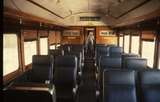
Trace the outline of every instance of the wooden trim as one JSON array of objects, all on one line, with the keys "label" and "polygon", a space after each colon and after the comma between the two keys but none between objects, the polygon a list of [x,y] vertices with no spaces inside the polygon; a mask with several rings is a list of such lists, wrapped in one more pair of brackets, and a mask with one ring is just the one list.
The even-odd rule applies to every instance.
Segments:
[{"label": "wooden trim", "polygon": [[21,58],[23,71],[24,73],[25,69],[25,61],[24,48],[24,39],[23,30],[21,29],[20,32],[21,33],[20,36],[21,43],[20,41],[21,49],[20,50],[21,54]]},{"label": "wooden trim", "polygon": [[47,50],[49,51],[47,51],[49,55],[50,44],[49,41],[49,30],[47,31],[48,35],[47,39],[48,43],[48,49]]},{"label": "wooden trim", "polygon": [[37,45],[36,43],[37,49],[37,55],[40,55],[40,39],[39,30],[37,30]]},{"label": "wooden trim", "polygon": [[4,76],[3,77],[3,85],[5,85],[9,82],[13,80],[21,74],[22,73],[18,70],[21,68],[18,68],[17,70],[8,74]]},{"label": "wooden trim", "polygon": [[140,34],[139,47],[139,54],[142,58],[142,31],[140,29]]},{"label": "wooden trim", "polygon": [[21,48],[21,30],[17,33],[19,33],[17,36],[17,38],[18,42],[17,40],[18,46],[18,57],[20,70],[22,73],[23,69],[22,57]]},{"label": "wooden trim", "polygon": [[158,61],[160,60],[159,57],[159,49],[160,51],[159,47],[159,43],[158,39],[159,41],[158,36],[158,31],[157,31],[155,45],[154,58],[154,65],[153,65],[155,69],[158,68]]},{"label": "wooden trim", "polygon": [[123,31],[123,54],[125,52],[124,50],[125,40],[125,36],[124,38],[125,35]]},{"label": "wooden trim", "polygon": [[29,63],[31,64],[25,65],[25,71],[29,71],[28,70],[32,69],[32,63]]},{"label": "wooden trim", "polygon": [[132,44],[132,32],[130,32],[129,37],[129,53],[131,53],[131,52],[132,46],[131,48]]},{"label": "wooden trim", "polygon": [[116,32],[117,38],[117,45],[120,46],[120,42],[119,44],[120,39],[120,35],[118,31]]},{"label": "wooden trim", "polygon": [[[157,67],[159,69],[158,67],[160,67],[160,65],[158,65],[159,63],[160,64],[159,62],[160,58],[160,57],[158,57],[157,64]],[[158,49],[158,56],[160,56],[159,50],[160,50],[158,47]],[[158,46],[159,48],[160,44],[160,41],[159,40]]]}]

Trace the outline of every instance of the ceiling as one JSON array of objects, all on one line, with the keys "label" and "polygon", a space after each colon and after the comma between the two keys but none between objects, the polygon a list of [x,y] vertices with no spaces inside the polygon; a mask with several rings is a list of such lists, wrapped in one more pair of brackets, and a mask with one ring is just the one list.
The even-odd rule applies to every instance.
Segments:
[{"label": "ceiling", "polygon": [[[97,15],[102,17],[102,21],[98,23],[94,22],[97,25],[114,25],[118,23],[123,21],[123,18],[128,19],[137,16],[140,16],[153,11],[160,7],[160,0],[4,0],[4,6],[10,8],[18,10],[18,11],[27,13],[40,17],[50,20],[57,24],[72,25],[84,25],[88,24],[88,22],[84,23],[85,22],[80,22],[78,19],[79,16],[86,16],[84,15],[91,16],[95,16]],[[134,11],[135,12],[137,12],[137,15],[135,15]],[[147,5],[146,7],[144,6]]]}]

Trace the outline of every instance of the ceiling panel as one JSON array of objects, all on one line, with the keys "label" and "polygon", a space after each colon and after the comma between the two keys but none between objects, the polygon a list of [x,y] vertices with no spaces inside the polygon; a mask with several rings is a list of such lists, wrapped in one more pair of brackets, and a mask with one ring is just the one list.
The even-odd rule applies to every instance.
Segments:
[{"label": "ceiling panel", "polygon": [[120,17],[131,11],[131,10],[135,8],[135,9],[142,5],[146,2],[150,0],[125,0],[124,2],[120,3],[117,5],[115,5],[111,6],[110,11],[110,15],[111,15],[116,18]]},{"label": "ceiling panel", "polygon": [[[153,6],[155,5],[156,7],[160,6],[156,3],[159,3],[160,5],[160,0],[4,0],[4,6],[11,8],[40,17],[50,20],[57,23],[62,23],[68,25],[72,23],[71,18],[75,17],[75,19],[80,15],[90,14],[94,13],[96,15],[100,15],[104,17],[102,18],[107,20],[103,20],[103,24],[113,25],[116,24],[115,22],[123,21],[121,19],[125,20],[128,19],[139,16],[141,16],[146,13],[146,12],[155,10]],[[146,3],[145,4],[146,1],[152,2],[154,2],[149,5],[150,6],[153,8],[148,8],[148,2]],[[146,6],[145,5],[147,6],[142,8],[142,6]],[[36,5],[33,3],[34,1],[36,4]],[[75,22],[74,24],[76,24],[76,19]],[[40,5],[41,7],[37,6]],[[141,5],[140,6],[140,7],[137,6]]]}]

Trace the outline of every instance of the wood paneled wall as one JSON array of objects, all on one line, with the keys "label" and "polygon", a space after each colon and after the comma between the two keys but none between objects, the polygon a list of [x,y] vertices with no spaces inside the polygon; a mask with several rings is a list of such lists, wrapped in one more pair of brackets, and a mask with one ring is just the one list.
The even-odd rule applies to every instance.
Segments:
[{"label": "wood paneled wall", "polygon": [[72,26],[71,28],[70,26],[68,30],[79,30],[80,32],[80,36],[62,36],[61,43],[62,44],[83,44],[84,42],[84,36],[83,27],[75,26],[77,27]]},{"label": "wood paneled wall", "polygon": [[49,45],[56,44],[60,43],[61,39],[61,33],[58,31],[49,31],[49,39],[48,37],[49,41]]},{"label": "wood paneled wall", "polygon": [[100,27],[96,27],[96,44],[117,44],[117,36],[100,36],[100,31],[105,30],[112,31],[110,30],[113,30],[108,27],[102,26],[98,26]]},{"label": "wood paneled wall", "polygon": [[154,41],[155,37],[155,32],[150,30],[151,31],[142,31],[142,40],[147,40]]},{"label": "wood paneled wall", "polygon": [[37,31],[38,30],[22,30],[22,35],[23,33],[24,39],[25,41],[30,40],[36,40],[38,38]]},{"label": "wood paneled wall", "polygon": [[[69,30],[79,30],[80,32],[80,36],[62,36],[61,43],[62,44],[83,44],[84,42],[84,37],[85,33],[84,35],[84,29],[85,27],[76,26],[74,27],[75,26],[69,27],[68,31]],[[108,27],[104,26],[97,26],[96,29],[96,44],[117,44],[117,38],[118,40],[117,36],[100,36],[100,33],[98,33],[102,30],[107,30],[111,31],[113,30]]]}]

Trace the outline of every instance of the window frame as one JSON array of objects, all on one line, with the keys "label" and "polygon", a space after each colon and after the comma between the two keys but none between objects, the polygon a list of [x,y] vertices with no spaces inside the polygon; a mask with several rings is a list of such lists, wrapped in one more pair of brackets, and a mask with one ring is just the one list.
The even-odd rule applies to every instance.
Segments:
[{"label": "window frame", "polygon": [[157,69],[160,69],[160,48],[159,50],[160,46],[160,39],[158,42],[158,50],[157,54],[158,56],[157,65]]},{"label": "window frame", "polygon": [[[154,68],[155,58],[155,50],[156,40],[152,41],[153,40],[147,40],[141,39],[141,57],[144,58],[142,55],[143,53],[143,42],[154,42],[154,47],[153,51],[154,49],[153,54],[153,63],[152,67],[151,67],[148,65],[149,68]],[[148,59],[147,60],[148,62]]]},{"label": "window frame", "polygon": [[[124,53],[130,53],[130,47],[131,49],[130,44],[130,39],[131,35],[129,34],[124,34],[123,39],[123,47]],[[129,38],[128,51],[129,52],[125,52],[125,36],[128,36]]]},{"label": "window frame", "polygon": [[[25,48],[23,49],[24,51],[24,59],[23,57],[24,63],[24,70],[26,70],[30,68],[31,68],[32,62],[28,64],[25,65]],[[37,39],[32,39],[34,40],[27,40],[23,41],[23,45],[24,47],[24,43],[27,42],[36,41],[36,55],[38,55],[37,49],[38,51],[37,45],[38,47],[37,42],[38,42]]]},{"label": "window frame", "polygon": [[[123,34],[120,34],[119,36],[119,40],[118,45],[123,48],[124,46],[123,47],[124,43],[123,45],[124,41],[124,37]],[[122,46],[120,46],[120,40],[121,42],[120,38],[122,38]]]},{"label": "window frame", "polygon": [[[45,55],[41,53],[41,38],[47,38],[47,50],[48,50],[47,52],[47,54],[49,54],[49,49],[51,49],[49,48],[51,46],[49,45],[49,38],[48,38],[49,36],[43,36],[43,37],[41,36],[39,37],[39,53],[40,55]],[[45,54],[46,55],[46,54]]]},{"label": "window frame", "polygon": [[[49,46],[49,50],[55,50],[56,49],[56,43],[51,44]],[[54,46],[55,48],[55,49],[51,49],[51,46]]]},{"label": "window frame", "polygon": [[21,33],[17,31],[10,31],[8,32],[3,32],[3,35],[8,34],[15,34],[17,37],[17,46],[18,50],[17,48],[18,54],[18,58],[19,68],[18,66],[17,70],[14,71],[7,74],[3,76],[3,85],[7,84],[9,82],[17,77],[22,74],[23,69],[22,62],[22,54],[20,53],[21,51],[21,39],[20,35]]},{"label": "window frame", "polygon": [[[159,36],[160,32],[158,31],[157,30],[156,43],[158,44],[154,44],[158,46],[154,47],[157,49],[154,51],[157,51],[155,55],[156,59],[154,60],[156,61],[155,64],[157,65],[154,67],[160,70],[160,34]],[[156,55],[157,55],[157,56],[156,57]]]},{"label": "window frame", "polygon": [[139,37],[139,43],[138,41],[139,44],[138,49],[138,53],[134,53],[136,54],[140,55],[139,51],[140,49],[140,42],[141,40],[140,35],[136,34],[138,35],[131,34],[130,37],[131,37],[130,41],[131,39],[130,44],[130,53],[133,53],[132,51],[132,47],[133,41],[132,37]]}]

